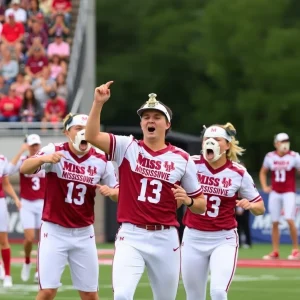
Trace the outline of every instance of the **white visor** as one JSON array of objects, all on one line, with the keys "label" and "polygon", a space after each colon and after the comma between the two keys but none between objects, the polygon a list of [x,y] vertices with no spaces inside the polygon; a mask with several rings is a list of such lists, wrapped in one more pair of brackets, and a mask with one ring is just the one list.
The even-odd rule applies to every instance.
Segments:
[{"label": "white visor", "polygon": [[171,122],[171,118],[165,106],[160,103],[160,102],[156,100],[156,94],[152,93],[153,94],[149,94],[149,99],[141,108],[137,110],[137,114],[141,117],[142,117],[143,112],[147,110],[157,110],[163,113],[166,117],[169,122]]},{"label": "white visor", "polygon": [[226,130],[219,126],[213,126],[209,127],[205,130],[204,137],[210,138],[214,138],[221,137],[225,139],[230,142],[232,141],[232,137],[226,132]]},{"label": "white visor", "polygon": [[88,118],[88,115],[82,114],[78,114],[80,115],[75,115],[70,123],[66,126],[66,130],[68,130],[73,126],[79,125],[82,126],[86,126]]}]

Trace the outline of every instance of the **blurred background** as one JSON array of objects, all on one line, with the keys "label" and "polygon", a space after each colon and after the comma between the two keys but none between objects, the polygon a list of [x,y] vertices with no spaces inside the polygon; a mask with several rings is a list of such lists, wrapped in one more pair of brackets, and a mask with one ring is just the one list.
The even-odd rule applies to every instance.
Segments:
[{"label": "blurred background", "polygon": [[[237,130],[237,138],[247,150],[242,159],[259,188],[258,173],[266,153],[273,150],[274,134],[285,131],[290,137],[292,150],[300,151],[299,127],[300,95],[299,75],[300,65],[300,0],[294,0],[71,0],[0,0],[0,152],[10,160],[19,150],[26,134],[35,133],[41,135],[43,145],[66,140],[61,131],[63,117],[69,112],[89,113],[95,86],[114,79],[111,100],[106,104],[102,115],[103,129],[116,134],[133,134],[140,139],[139,119],[136,113],[137,108],[148,99],[148,94],[154,92],[162,102],[170,106],[174,114],[169,141],[192,154],[200,154],[199,136],[203,125],[233,123]],[[96,221],[95,225],[98,243],[113,243],[118,225],[116,221],[116,204],[98,196],[96,203]],[[261,256],[270,248],[271,217],[267,214],[254,218],[250,216],[249,226],[253,245],[264,244],[266,248],[254,255]],[[10,239],[12,243],[22,241],[23,235],[17,211],[8,199],[10,214]],[[287,223],[281,220],[281,242],[288,245],[290,241]],[[298,209],[296,223],[300,232],[300,194],[297,198]],[[18,192],[19,179],[17,175],[10,178]],[[268,196],[262,193],[266,206],[268,206]],[[249,245],[243,233],[242,244]],[[179,221],[184,213],[181,209],[178,214]]]}]

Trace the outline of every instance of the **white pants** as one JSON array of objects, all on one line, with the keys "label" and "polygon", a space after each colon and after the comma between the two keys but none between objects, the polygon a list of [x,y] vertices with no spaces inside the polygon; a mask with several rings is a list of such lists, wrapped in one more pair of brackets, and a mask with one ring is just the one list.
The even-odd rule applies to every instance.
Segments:
[{"label": "white pants", "polygon": [[114,300],[132,300],[138,283],[143,273],[146,266],[154,300],[175,300],[179,283],[180,267],[180,247],[178,233],[177,229],[173,227],[166,229],[155,231],[149,231],[139,228],[134,225],[127,223],[123,223],[116,237],[115,248],[115,252],[113,264],[113,278]]},{"label": "white pants", "polygon": [[75,290],[89,292],[96,292],[98,289],[99,268],[97,250],[95,241],[94,228],[92,225],[81,228],[67,228],[48,222],[43,222],[41,226],[39,247],[38,250],[38,268],[40,284],[40,289],[55,289],[61,286],[60,280],[66,264],[69,263],[72,281]]},{"label": "white pants", "polygon": [[282,193],[278,193],[274,191],[271,191],[269,195],[269,200],[268,209],[270,213],[272,222],[279,222],[281,214],[282,208],[284,212],[284,218],[287,220],[294,220],[296,215],[296,194],[292,192]]},{"label": "white pants", "polygon": [[41,226],[41,220],[44,201],[41,199],[42,200],[29,201],[25,199],[21,199],[22,206],[20,210],[20,217],[23,228],[24,229],[39,229]]},{"label": "white pants", "polygon": [[184,231],[182,247],[182,264],[181,268],[182,272],[182,277],[187,297],[187,300],[206,300],[206,287],[208,278],[209,270],[211,274],[210,292],[212,300],[227,300],[227,293],[235,272],[238,253],[238,235],[236,229],[213,232],[201,231],[186,227]]},{"label": "white pants", "polygon": [[9,226],[9,215],[7,207],[6,199],[4,198],[0,198],[0,232],[8,232]]}]

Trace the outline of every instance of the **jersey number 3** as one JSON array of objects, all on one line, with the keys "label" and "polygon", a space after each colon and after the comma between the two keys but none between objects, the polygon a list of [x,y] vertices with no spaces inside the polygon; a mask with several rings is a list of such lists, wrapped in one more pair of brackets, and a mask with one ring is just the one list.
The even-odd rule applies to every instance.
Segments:
[{"label": "jersey number 3", "polygon": [[[84,203],[86,191],[87,191],[87,187],[83,184],[78,184],[76,185],[73,183],[75,182],[70,182],[67,184],[68,188],[67,197],[65,198],[65,202],[68,203],[73,203],[77,205],[81,205]],[[76,197],[73,198],[73,190],[76,194],[77,191],[77,193]],[[75,186],[74,188],[74,184]]]},{"label": "jersey number 3", "polygon": [[40,178],[38,177],[32,177],[31,182],[32,180],[32,190],[37,191],[40,189]]},{"label": "jersey number 3", "polygon": [[210,208],[208,208],[206,212],[200,215],[206,215],[210,217],[217,217],[219,214],[219,207],[221,204],[221,199],[219,197],[215,196],[210,196],[204,195],[207,201],[207,202],[211,202]]},{"label": "jersey number 3", "polygon": [[150,196],[146,196],[146,194],[148,183],[148,179],[146,178],[144,178],[140,180],[141,184],[141,189],[140,194],[137,199],[144,202],[147,200],[148,201],[151,203],[157,204],[160,200],[161,196],[162,185],[161,181],[154,179],[149,182],[149,185],[152,186],[152,195],[155,197]]}]

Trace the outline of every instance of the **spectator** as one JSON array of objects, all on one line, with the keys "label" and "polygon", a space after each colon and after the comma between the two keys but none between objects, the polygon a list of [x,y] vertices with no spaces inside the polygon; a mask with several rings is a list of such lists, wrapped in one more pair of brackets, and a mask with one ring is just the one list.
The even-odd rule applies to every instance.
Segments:
[{"label": "spectator", "polygon": [[49,28],[47,22],[45,22],[45,19],[43,14],[42,13],[38,13],[35,17],[34,19],[35,21],[40,23],[41,27],[47,34],[48,35]]},{"label": "spectator", "polygon": [[42,108],[39,102],[36,100],[32,89],[31,90],[30,88],[25,91],[24,95],[24,99],[21,108],[20,113],[21,121],[24,122],[36,122],[41,120],[43,112]]},{"label": "spectator", "polygon": [[9,85],[6,83],[4,77],[0,75],[0,100],[5,96],[9,95],[8,94],[9,89]]},{"label": "spectator", "polygon": [[5,16],[6,18],[13,14],[16,21],[16,22],[20,22],[24,24],[26,24],[27,19],[27,15],[25,10],[20,6],[20,0],[12,0],[11,3],[11,8],[8,8],[5,12]]},{"label": "spectator", "polygon": [[19,73],[16,78],[16,82],[14,82],[11,86],[14,90],[15,88],[16,94],[17,96],[22,99],[24,98],[24,93],[27,89],[31,87],[30,83],[27,81],[26,81],[23,73]]},{"label": "spectator", "polygon": [[29,50],[33,44],[33,43],[35,39],[39,39],[40,44],[42,45],[44,49],[46,49],[48,45],[48,36],[47,32],[44,31],[39,22],[34,21],[32,24],[32,30],[29,34],[27,39],[26,40],[26,48]]},{"label": "spectator", "polygon": [[2,24],[5,20],[5,4],[3,0],[2,1],[0,0],[0,22],[2,22]]},{"label": "spectator", "polygon": [[54,42],[49,44],[48,49],[48,57],[50,58],[55,54],[59,55],[62,59],[68,59],[70,55],[70,47],[68,43],[63,40],[62,34],[57,34],[56,33]]},{"label": "spectator", "polygon": [[55,91],[51,91],[49,94],[50,99],[47,102],[45,107],[44,114],[43,122],[49,122],[56,123],[62,120],[65,114],[66,110],[66,103],[64,100],[57,97],[57,93]]},{"label": "spectator", "polygon": [[50,16],[52,7],[53,0],[40,0],[39,5],[39,7],[43,13],[46,17]]},{"label": "spectator", "polygon": [[61,60],[59,56],[57,55],[53,55],[51,59],[50,64],[49,63],[51,74],[51,78],[56,79],[59,74],[66,74],[67,72],[67,65],[65,61]]},{"label": "spectator", "polygon": [[47,57],[43,54],[43,50],[41,46],[39,47],[34,47],[32,50],[32,54],[30,50],[30,55],[27,61],[25,69],[26,74],[33,80],[37,79],[41,74],[44,67],[48,65],[48,61]]},{"label": "spectator", "polygon": [[59,74],[56,79],[56,83],[57,89],[56,87],[57,95],[58,97],[63,99],[67,100],[68,92],[66,81],[66,76],[63,74]]},{"label": "spectator", "polygon": [[72,7],[71,0],[53,0],[52,5],[51,11],[52,13],[52,18],[55,17],[58,13],[62,13],[64,16],[65,22],[69,28],[71,20],[71,13]]},{"label": "spectator", "polygon": [[36,100],[37,99],[38,100],[42,107],[44,107],[46,102],[49,98],[49,92],[56,89],[56,82],[50,76],[50,71],[48,67],[45,67],[42,72],[41,77],[40,77],[33,82],[33,88]]},{"label": "spectator", "polygon": [[14,14],[12,14],[12,13],[8,15],[8,21],[4,23],[2,31],[2,33],[1,40],[2,38],[1,51],[8,49],[15,52],[17,58],[19,59],[21,55],[22,49],[23,47],[22,42],[24,38],[25,29],[23,24],[15,21]]},{"label": "spectator", "polygon": [[3,97],[0,101],[0,122],[15,122],[19,120],[19,112],[22,100],[18,97],[16,96],[15,91],[12,87],[9,90],[8,96]]},{"label": "spectator", "polygon": [[42,14],[42,12],[39,8],[39,4],[38,0],[30,0],[29,6],[30,6],[29,10],[27,12],[28,17],[27,24],[30,28],[32,27],[32,23],[37,20],[36,19],[37,15]]},{"label": "spectator", "polygon": [[3,58],[0,64],[1,75],[4,77],[6,83],[9,84],[9,85],[15,81],[15,77],[16,77],[19,71],[19,65],[17,61],[12,59],[11,56],[10,51],[7,49],[6,48],[3,52]]},{"label": "spectator", "polygon": [[64,38],[68,37],[70,31],[68,27],[66,26],[64,22],[64,18],[63,14],[57,14],[56,16],[53,24],[49,30],[49,32],[48,30],[50,36],[54,36],[58,34],[61,34]]}]

